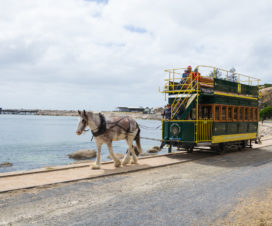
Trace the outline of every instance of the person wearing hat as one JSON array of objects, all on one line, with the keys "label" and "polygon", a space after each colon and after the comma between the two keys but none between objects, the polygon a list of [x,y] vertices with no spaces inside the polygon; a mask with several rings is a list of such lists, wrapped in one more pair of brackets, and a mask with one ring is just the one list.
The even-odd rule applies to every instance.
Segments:
[{"label": "person wearing hat", "polygon": [[190,66],[189,65],[182,75],[182,78],[180,82],[181,84],[185,83],[186,80],[189,75],[190,77],[190,75],[192,71],[192,67]]},{"label": "person wearing hat", "polygon": [[182,75],[182,78],[187,78],[185,77],[189,76],[192,71],[192,67],[190,66],[189,65]]},{"label": "person wearing hat", "polygon": [[168,119],[172,118],[171,117],[171,105],[169,104],[168,103],[165,107],[164,111],[162,113],[163,118]]}]

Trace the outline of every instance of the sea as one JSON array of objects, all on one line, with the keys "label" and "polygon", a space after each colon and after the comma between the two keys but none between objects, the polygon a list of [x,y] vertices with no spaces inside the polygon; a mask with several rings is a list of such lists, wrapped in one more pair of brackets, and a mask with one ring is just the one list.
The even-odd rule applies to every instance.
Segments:
[{"label": "sea", "polygon": [[[79,136],[75,134],[79,118],[78,117],[60,116],[48,116],[26,115],[8,115],[0,114],[0,164],[4,162],[9,162],[13,164],[11,167],[0,167],[0,173],[6,172],[26,170],[30,170],[38,168],[70,164],[76,161],[69,158],[68,154],[73,153],[80,149],[96,149],[95,141],[91,141],[92,135],[90,130]],[[142,137],[160,139],[161,137],[161,122],[157,120],[137,120],[138,124],[140,125]],[[125,153],[127,148],[126,140],[113,142],[113,148],[114,152]],[[142,148],[146,151],[154,146],[159,146],[161,142],[152,140],[141,139]],[[108,156],[109,154],[105,143],[102,147],[101,155],[102,161],[109,161]]]}]

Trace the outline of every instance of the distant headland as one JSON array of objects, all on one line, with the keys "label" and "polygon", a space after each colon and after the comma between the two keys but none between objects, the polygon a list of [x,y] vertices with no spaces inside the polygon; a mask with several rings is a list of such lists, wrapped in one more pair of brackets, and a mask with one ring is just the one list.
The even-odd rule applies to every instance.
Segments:
[{"label": "distant headland", "polygon": [[[78,112],[75,110],[49,110],[29,109],[4,109],[0,108],[0,114],[4,114],[23,115],[30,115],[51,116],[78,116]],[[157,108],[151,112],[145,113],[147,112],[132,112],[112,111],[102,111],[103,114],[107,116],[113,116],[111,117],[118,116],[123,116],[128,115],[134,118],[143,119],[156,120],[160,120],[161,118],[161,113],[162,109],[161,108]]]}]

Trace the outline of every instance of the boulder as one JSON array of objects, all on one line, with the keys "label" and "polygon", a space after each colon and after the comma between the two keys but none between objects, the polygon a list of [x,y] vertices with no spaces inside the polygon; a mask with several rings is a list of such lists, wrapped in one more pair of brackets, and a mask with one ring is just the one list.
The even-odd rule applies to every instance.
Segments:
[{"label": "boulder", "polygon": [[152,156],[157,155],[157,151],[156,153],[152,153],[144,152],[138,155],[141,156]]},{"label": "boulder", "polygon": [[[121,159],[124,158],[124,154],[120,153],[114,153],[114,155],[115,155],[117,159]],[[112,159],[110,155],[107,157],[110,159]]]},{"label": "boulder", "polygon": [[150,149],[146,151],[149,153],[156,153],[160,151],[160,147],[159,146],[155,146]]},{"label": "boulder", "polygon": [[4,162],[0,164],[0,168],[3,167],[9,167],[13,166],[13,164],[9,162]]},{"label": "boulder", "polygon": [[74,153],[68,154],[69,158],[75,159],[78,160],[90,159],[96,157],[96,152],[95,150],[91,150],[85,149],[87,150],[79,150]]}]

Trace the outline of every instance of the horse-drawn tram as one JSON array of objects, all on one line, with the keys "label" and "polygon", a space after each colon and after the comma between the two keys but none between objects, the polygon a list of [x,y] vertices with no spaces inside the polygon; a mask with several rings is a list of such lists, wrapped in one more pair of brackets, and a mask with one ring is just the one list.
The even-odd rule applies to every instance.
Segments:
[{"label": "horse-drawn tram", "polygon": [[162,122],[162,145],[168,144],[170,153],[172,146],[181,147],[185,148],[187,152],[192,152],[195,147],[204,145],[219,153],[225,151],[227,146],[237,145],[239,148],[243,148],[257,138],[258,128],[258,121],[259,79],[214,67],[200,65],[193,70],[191,67],[165,70],[168,74],[168,78],[165,81],[164,87],[160,92],[164,93],[168,101]]}]

